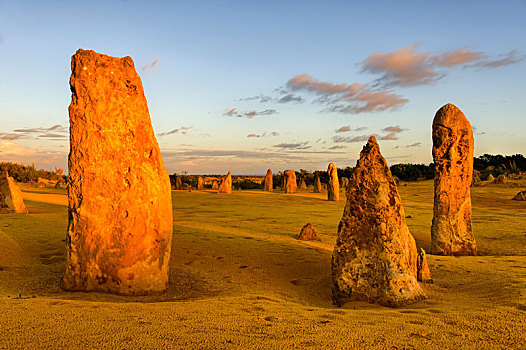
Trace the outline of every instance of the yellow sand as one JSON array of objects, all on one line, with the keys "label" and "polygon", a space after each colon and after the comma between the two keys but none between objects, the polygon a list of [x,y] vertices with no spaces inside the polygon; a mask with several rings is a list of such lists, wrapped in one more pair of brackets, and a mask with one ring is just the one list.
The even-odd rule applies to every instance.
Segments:
[{"label": "yellow sand", "polygon": [[[424,286],[429,299],[401,309],[391,309],[363,302],[352,302],[339,309],[331,304],[330,258],[344,202],[326,202],[326,195],[303,192],[293,195],[252,191],[218,194],[211,191],[173,191],[174,215],[174,234],[169,289],[166,294],[146,297],[127,297],[97,293],[67,293],[58,288],[63,268],[64,242],[67,223],[67,199],[65,189],[23,189],[29,215],[5,214],[0,219],[0,348],[208,348],[231,349],[250,348],[451,348],[526,348],[526,204],[509,200],[520,189],[502,184],[473,188],[473,222],[479,250],[484,255],[476,257],[442,257],[427,255],[435,284]],[[399,186],[406,213],[408,225],[419,245],[428,248],[432,213],[432,182],[427,181]],[[296,240],[301,227],[309,221],[317,229],[321,242],[303,243]]]}]

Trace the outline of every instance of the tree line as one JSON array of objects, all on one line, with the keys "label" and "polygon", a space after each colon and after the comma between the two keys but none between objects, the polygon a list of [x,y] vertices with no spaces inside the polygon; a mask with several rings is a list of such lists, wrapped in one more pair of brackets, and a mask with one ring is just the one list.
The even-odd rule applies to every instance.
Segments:
[{"label": "tree line", "polygon": [[37,182],[39,178],[55,181],[62,177],[65,181],[65,177],[63,174],[63,170],[56,167],[54,171],[41,169],[36,169],[34,164],[28,165],[24,165],[16,163],[10,162],[0,162],[0,175],[6,172],[18,182],[22,182],[26,183],[31,182]]},{"label": "tree line", "polygon": [[[474,157],[474,170],[478,172],[481,179],[484,180],[491,174],[495,178],[502,174],[516,174],[520,172],[526,172],[526,158],[521,154],[517,154],[509,156],[484,154],[478,157]],[[58,168],[54,170],[35,169],[34,164],[26,165],[10,162],[0,162],[0,172],[3,173],[7,170],[9,174],[18,182],[37,182],[39,178],[56,181],[60,178],[66,179],[62,169]],[[392,174],[402,181],[413,181],[429,179],[433,179],[435,175],[434,163],[427,164],[396,163],[390,167]],[[303,180],[307,186],[313,186],[317,176],[322,183],[327,183],[329,179],[326,170],[309,171],[304,169],[301,169],[295,173],[299,184]],[[197,184],[197,176],[187,175],[186,170],[178,174],[169,175],[171,180],[174,183],[177,176],[181,176],[183,183],[187,183],[195,189]],[[247,178],[236,183],[236,186],[241,189],[254,189],[263,188],[262,184],[256,183]],[[337,168],[338,175],[340,180],[344,177],[349,178],[354,170],[353,166],[344,168]],[[275,187],[282,185],[284,175],[282,171],[273,174],[273,182]],[[218,174],[217,178],[222,178]]]}]

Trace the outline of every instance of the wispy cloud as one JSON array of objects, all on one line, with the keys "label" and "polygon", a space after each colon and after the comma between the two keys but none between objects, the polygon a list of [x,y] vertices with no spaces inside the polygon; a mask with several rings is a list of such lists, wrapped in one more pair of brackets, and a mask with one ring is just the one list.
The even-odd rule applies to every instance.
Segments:
[{"label": "wispy cloud", "polygon": [[223,115],[228,116],[233,116],[237,115],[237,108],[233,108],[226,110],[223,114]]},{"label": "wispy cloud", "polygon": [[157,56],[152,63],[149,64],[142,67],[142,71],[145,72],[145,71],[154,70],[158,68],[160,61],[160,56]]},{"label": "wispy cloud", "polygon": [[386,54],[380,52],[376,52],[372,54],[362,62],[362,71],[377,74],[383,75],[375,81],[378,85],[387,86],[405,86],[428,85],[432,84],[445,76],[435,70],[436,63],[431,59],[431,55],[426,52],[417,52],[418,43],[409,47],[396,50]]},{"label": "wispy cloud", "polygon": [[431,57],[431,60],[437,65],[447,67],[451,67],[465,64],[482,59],[484,56],[484,52],[471,51],[466,48],[462,48],[457,50],[451,51],[446,53]]},{"label": "wispy cloud", "polygon": [[251,119],[257,116],[265,116],[277,114],[279,113],[274,109],[268,109],[260,111],[256,111],[254,110],[246,112],[238,112],[237,108],[231,108],[226,110],[223,114],[225,116],[233,116],[241,118],[244,117],[250,119]]},{"label": "wispy cloud", "polygon": [[472,65],[473,67],[490,68],[496,68],[510,65],[518,63],[522,61],[526,58],[526,55],[520,55],[517,50],[512,50],[507,53],[500,56],[501,58],[494,60],[484,60],[476,63]]},{"label": "wispy cloud", "polygon": [[193,128],[191,127],[180,126],[182,127],[171,130],[167,132],[163,132],[158,134],[160,137],[179,133],[183,135],[187,135],[187,130],[189,130]]},{"label": "wispy cloud", "polygon": [[261,103],[265,103],[273,100],[273,98],[267,95],[260,94],[258,95],[239,99],[239,101],[257,101]]},{"label": "wispy cloud", "polygon": [[4,133],[0,132],[0,140],[15,140],[19,139],[24,138],[24,135],[15,133]]},{"label": "wispy cloud", "polygon": [[270,133],[265,132],[261,134],[252,133],[247,135],[247,138],[255,138],[266,137],[279,136],[279,133],[278,133],[274,131],[272,132],[268,132]]},{"label": "wispy cloud", "polygon": [[346,125],[348,126],[343,126],[335,130],[336,133],[348,132],[353,131],[362,131],[367,129],[368,128],[364,126],[355,128],[351,128],[350,125]]},{"label": "wispy cloud", "polygon": [[386,132],[399,133],[408,129],[401,128],[399,125],[398,125],[394,126],[389,126],[382,129],[382,131]]},{"label": "wispy cloud", "polygon": [[25,134],[32,133],[38,133],[57,132],[66,133],[68,132],[68,128],[60,125],[54,125],[48,128],[41,127],[35,128],[25,128],[17,129],[13,130],[13,132],[20,133],[27,133]]},{"label": "wispy cloud", "polygon": [[359,135],[361,136],[356,136],[352,137],[348,136],[349,137],[338,136],[334,136],[332,137],[332,141],[336,143],[350,143],[365,142],[369,139],[370,135]]},{"label": "wispy cloud", "polygon": [[391,132],[386,135],[377,137],[378,140],[398,140],[398,137],[396,133],[395,132]]},{"label": "wispy cloud", "polygon": [[16,129],[11,133],[1,135],[0,138],[5,139],[14,140],[24,138],[40,138],[52,140],[62,140],[67,138],[70,130],[66,127],[57,124],[52,126],[48,128],[43,127],[29,128],[24,128]]},{"label": "wispy cloud", "polygon": [[374,81],[374,86],[389,87],[399,86],[408,87],[422,85],[432,85],[447,75],[447,70],[457,66],[463,66],[463,68],[479,67],[480,68],[495,68],[518,63],[526,58],[526,56],[519,54],[517,50],[512,50],[505,54],[501,55],[499,59],[490,60],[485,53],[480,51],[472,51],[466,47],[448,52],[437,54],[433,54],[429,52],[419,52],[418,49],[419,44],[417,43],[405,48],[400,49],[387,53],[375,52],[362,62],[362,71],[382,75]]},{"label": "wispy cloud", "polygon": [[280,90],[280,93],[285,95],[280,97],[273,97],[266,95],[261,94],[254,96],[239,99],[239,101],[257,101],[261,103],[273,102],[282,104],[289,103],[294,103],[299,104],[305,102],[304,98],[301,97],[289,92],[286,90]]},{"label": "wispy cloud", "polygon": [[282,97],[277,100],[278,103],[292,103],[290,102],[297,103],[302,103],[305,101],[302,97],[294,95],[293,93],[289,93]]},{"label": "wispy cloud", "polygon": [[282,143],[271,146],[273,147],[290,150],[303,150],[311,148],[311,146],[307,146],[308,142],[300,142],[296,143]]},{"label": "wispy cloud", "polygon": [[415,143],[408,145],[404,146],[407,148],[421,147],[422,143],[420,142],[415,142]]},{"label": "wispy cloud", "polygon": [[369,112],[391,110],[395,110],[409,101],[390,91],[373,91],[366,85],[357,83],[349,84],[344,83],[340,84],[335,84],[328,82],[322,82],[306,74],[301,74],[290,79],[287,84],[288,88],[294,91],[303,91],[311,93],[319,98],[315,102],[329,105],[326,111],[350,114],[358,114],[364,112]]},{"label": "wispy cloud", "polygon": [[347,147],[339,145],[335,145],[333,146],[328,148],[328,149],[333,150],[343,149]]}]

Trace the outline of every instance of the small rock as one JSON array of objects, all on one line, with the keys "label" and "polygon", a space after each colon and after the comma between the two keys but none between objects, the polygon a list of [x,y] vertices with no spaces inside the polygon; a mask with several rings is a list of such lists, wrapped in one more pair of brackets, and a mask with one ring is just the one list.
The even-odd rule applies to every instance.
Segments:
[{"label": "small rock", "polygon": [[511,199],[518,201],[526,201],[526,190],[524,191],[519,192]]},{"label": "small rock", "polygon": [[430,271],[428,266],[427,261],[425,250],[421,248],[417,258],[417,279],[419,282],[426,283],[433,283],[433,282]]},{"label": "small rock", "polygon": [[503,174],[500,175],[496,178],[494,182],[497,184],[504,184],[508,183],[508,181],[507,177]]},{"label": "small rock", "polygon": [[308,223],[301,229],[298,240],[310,241],[314,241],[318,240],[315,228],[309,223]]}]

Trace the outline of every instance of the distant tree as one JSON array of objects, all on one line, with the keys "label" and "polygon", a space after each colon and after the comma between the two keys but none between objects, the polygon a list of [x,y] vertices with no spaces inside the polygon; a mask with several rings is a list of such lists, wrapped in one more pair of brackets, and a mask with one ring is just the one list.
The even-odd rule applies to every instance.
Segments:
[{"label": "distant tree", "polygon": [[397,177],[401,180],[408,181],[415,181],[425,179],[433,179],[435,174],[435,168],[433,163],[428,165],[422,164],[393,164],[390,168],[392,174]]}]

